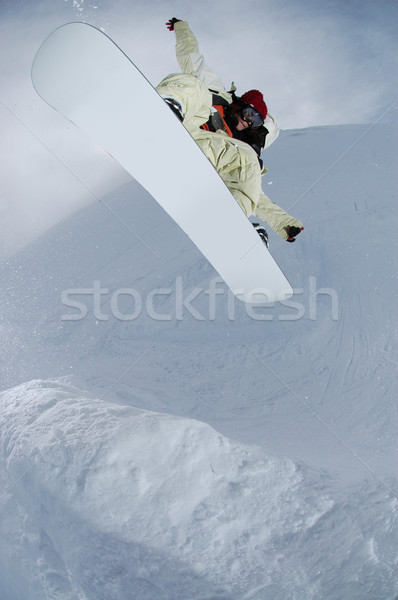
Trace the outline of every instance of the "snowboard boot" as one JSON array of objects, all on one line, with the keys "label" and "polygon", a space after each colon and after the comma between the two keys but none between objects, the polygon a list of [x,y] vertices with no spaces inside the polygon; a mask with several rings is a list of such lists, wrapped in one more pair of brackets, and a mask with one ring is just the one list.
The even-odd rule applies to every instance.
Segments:
[{"label": "snowboard boot", "polygon": [[266,247],[269,248],[269,245],[268,234],[264,227],[262,226],[258,223],[252,223],[253,226],[256,230]]}]

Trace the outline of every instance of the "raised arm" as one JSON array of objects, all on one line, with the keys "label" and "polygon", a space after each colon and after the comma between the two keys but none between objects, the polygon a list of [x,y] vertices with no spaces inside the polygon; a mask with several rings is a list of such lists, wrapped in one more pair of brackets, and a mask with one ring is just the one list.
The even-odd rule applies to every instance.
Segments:
[{"label": "raised arm", "polygon": [[196,38],[190,29],[187,22],[174,18],[166,24],[170,31],[174,31],[176,35],[176,56],[182,72],[193,75],[205,83],[210,91],[225,98],[230,103],[232,99],[231,95],[226,91],[223,83],[217,73],[208,67],[203,55],[199,52],[199,46]]}]

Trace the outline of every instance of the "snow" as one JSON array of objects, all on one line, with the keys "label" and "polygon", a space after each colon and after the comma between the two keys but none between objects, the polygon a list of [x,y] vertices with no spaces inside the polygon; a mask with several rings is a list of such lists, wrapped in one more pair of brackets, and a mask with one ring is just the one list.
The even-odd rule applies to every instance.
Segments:
[{"label": "snow", "polygon": [[[275,456],[255,447],[231,441],[200,421],[113,404],[86,394],[60,379],[25,383],[4,393],[1,399],[4,422],[2,429],[4,461],[12,486],[7,495],[8,517],[22,534],[19,540],[6,531],[9,542],[3,548],[3,562],[12,570],[16,551],[24,557],[24,579],[29,598],[49,597],[80,598],[262,598],[271,592],[273,598],[323,596],[328,573],[344,570],[347,553],[358,569],[357,576],[365,588],[383,590],[383,579],[392,575],[387,554],[394,546],[387,514],[393,516],[396,505],[384,489],[370,495],[383,507],[384,520],[369,502],[366,516],[351,514],[361,509],[352,497],[347,505],[334,490],[330,475],[285,457]],[[343,537],[344,554],[328,555],[330,542],[340,537],[349,517],[352,540],[349,545]],[[377,523],[377,531],[367,535],[365,525],[370,513]],[[320,578],[319,556],[328,557],[328,569]],[[352,585],[348,577],[341,589],[348,594]]]},{"label": "snow", "polygon": [[285,132],[263,156],[270,173],[263,186],[269,196],[305,222],[305,229],[293,246],[270,236],[272,253],[296,289],[293,301],[264,308],[250,308],[233,299],[215,272],[183,233],[140,186],[134,181],[61,223],[1,266],[2,391],[0,402],[1,510],[0,581],[1,599],[124,600],[316,600],[394,600],[398,592],[396,350],[397,240],[396,182],[397,130],[391,125],[310,128]]}]

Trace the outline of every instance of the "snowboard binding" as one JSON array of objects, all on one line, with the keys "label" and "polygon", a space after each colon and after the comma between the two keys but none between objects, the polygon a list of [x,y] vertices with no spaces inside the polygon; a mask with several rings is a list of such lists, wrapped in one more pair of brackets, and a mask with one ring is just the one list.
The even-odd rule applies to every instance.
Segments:
[{"label": "snowboard binding", "polygon": [[181,104],[173,98],[164,98],[164,100],[168,105],[170,108],[179,119],[182,123],[184,117],[183,112],[183,110]]},{"label": "snowboard binding", "polygon": [[253,226],[256,230],[266,247],[269,248],[269,243],[268,234],[265,228],[258,223],[252,223]]}]

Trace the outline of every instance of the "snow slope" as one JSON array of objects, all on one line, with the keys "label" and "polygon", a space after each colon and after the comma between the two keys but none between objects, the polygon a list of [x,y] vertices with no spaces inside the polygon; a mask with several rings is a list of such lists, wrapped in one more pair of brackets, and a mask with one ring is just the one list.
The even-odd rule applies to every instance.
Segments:
[{"label": "snow slope", "polygon": [[2,266],[1,327],[2,338],[1,457],[0,586],[5,600],[42,598],[91,599],[308,599],[393,600],[398,591],[396,363],[396,190],[397,131],[393,126],[318,128],[283,132],[279,141],[263,154],[269,172],[264,182],[265,193],[304,221],[305,231],[292,246],[271,235],[271,250],[295,288],[294,304],[251,309],[233,299],[191,242],[135,181],[60,224]]}]

